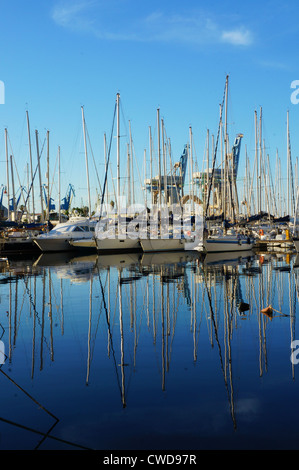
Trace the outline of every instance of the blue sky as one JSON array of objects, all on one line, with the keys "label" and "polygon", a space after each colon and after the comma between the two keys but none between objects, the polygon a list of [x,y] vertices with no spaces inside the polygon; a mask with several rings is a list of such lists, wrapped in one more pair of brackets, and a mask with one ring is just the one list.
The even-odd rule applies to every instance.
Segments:
[{"label": "blue sky", "polygon": [[[52,181],[59,145],[61,149],[61,179],[63,196],[69,183],[75,185],[77,205],[87,201],[87,189],[81,111],[83,105],[90,143],[89,164],[93,201],[96,195],[97,182],[92,160],[92,153],[97,163],[99,176],[103,180],[104,160],[104,132],[110,137],[116,93],[120,93],[122,107],[121,142],[124,155],[128,139],[129,120],[131,125],[136,163],[136,186],[143,171],[144,148],[149,159],[148,129],[151,125],[154,140],[156,135],[156,112],[159,107],[172,148],[173,160],[177,162],[185,144],[189,141],[189,125],[192,129],[198,167],[202,168],[207,129],[216,136],[219,117],[219,105],[222,99],[226,75],[229,74],[228,129],[231,143],[238,132],[243,133],[240,167],[240,176],[244,173],[245,144],[253,166],[254,152],[254,111],[263,108],[263,138],[275,171],[276,148],[282,161],[282,168],[286,170],[287,142],[286,131],[287,109],[290,116],[290,127],[293,163],[299,154],[298,126],[299,122],[299,106],[291,103],[291,81],[299,79],[297,44],[299,36],[298,1],[253,1],[249,3],[233,1],[209,1],[189,0],[185,2],[174,0],[50,0],[41,2],[36,0],[12,0],[1,4],[0,27],[0,80],[5,84],[5,103],[0,105],[0,152],[1,184],[6,184],[5,165],[4,129],[8,128],[9,140],[22,184],[26,184],[25,168],[28,161],[28,144],[26,124],[26,109],[29,113],[33,154],[36,163],[35,130],[39,132],[41,147],[46,135],[46,130],[50,130],[50,173]],[[44,150],[42,157],[42,175],[45,183],[46,162]],[[57,167],[52,197],[57,197]]]}]

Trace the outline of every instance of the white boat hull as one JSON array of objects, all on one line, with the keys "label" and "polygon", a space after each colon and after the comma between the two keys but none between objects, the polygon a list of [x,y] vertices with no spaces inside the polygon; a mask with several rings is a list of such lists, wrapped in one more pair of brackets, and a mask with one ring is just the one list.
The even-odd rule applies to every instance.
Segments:
[{"label": "white boat hull", "polygon": [[95,249],[96,247],[96,242],[94,238],[92,238],[90,239],[71,240],[70,242],[70,245],[77,249]]},{"label": "white boat hull", "polygon": [[51,252],[66,251],[70,251],[76,249],[69,243],[70,239],[68,238],[42,238],[38,239],[35,239],[34,242],[39,247],[42,252]]},{"label": "white boat hull", "polygon": [[143,252],[168,251],[180,251],[184,250],[185,240],[183,239],[177,239],[171,238],[173,239],[141,239],[140,242]]},{"label": "white boat hull", "polygon": [[248,251],[252,249],[255,243],[251,240],[250,241],[246,238],[242,239],[237,239],[237,237],[227,237],[223,236],[225,237],[221,237],[209,238],[205,239],[203,244],[204,248],[204,251],[209,252],[207,253],[214,252],[222,252],[243,251]]},{"label": "white boat hull", "polygon": [[136,240],[128,238],[123,239],[113,238],[106,238],[100,239],[102,238],[96,238],[96,248],[98,252],[107,252],[126,251],[139,250],[141,249],[140,244],[138,239]]}]

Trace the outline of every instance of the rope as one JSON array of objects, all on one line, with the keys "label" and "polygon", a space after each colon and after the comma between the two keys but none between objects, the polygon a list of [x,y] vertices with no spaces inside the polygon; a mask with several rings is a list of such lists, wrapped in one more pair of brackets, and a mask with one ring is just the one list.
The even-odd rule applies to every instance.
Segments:
[{"label": "rope", "polygon": [[[220,124],[222,120],[222,115],[225,97],[226,91],[226,83],[225,85],[225,89],[221,105],[220,117],[218,129],[216,142],[214,154],[212,172],[211,179],[209,180],[213,181],[214,173],[216,158],[218,147],[219,136],[220,130]],[[210,197],[212,186],[213,185],[209,184],[209,189],[206,207],[205,216],[206,217],[207,217],[209,204]]]}]

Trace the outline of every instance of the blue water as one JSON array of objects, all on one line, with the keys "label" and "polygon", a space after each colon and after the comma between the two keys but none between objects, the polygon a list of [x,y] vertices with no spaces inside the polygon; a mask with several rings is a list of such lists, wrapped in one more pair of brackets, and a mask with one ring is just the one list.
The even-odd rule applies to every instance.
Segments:
[{"label": "blue water", "polygon": [[[1,267],[0,282],[0,338],[5,348],[5,361],[0,370],[0,449],[77,449],[132,450],[170,449],[174,450],[229,449],[299,449],[298,365],[291,362],[291,341],[299,338],[297,322],[298,310],[296,256],[283,254],[260,256],[251,253],[226,259],[201,258],[197,253],[159,254],[142,256],[137,254],[112,256],[44,255],[31,259],[11,259]],[[269,318],[260,311],[270,305],[274,308]]]}]

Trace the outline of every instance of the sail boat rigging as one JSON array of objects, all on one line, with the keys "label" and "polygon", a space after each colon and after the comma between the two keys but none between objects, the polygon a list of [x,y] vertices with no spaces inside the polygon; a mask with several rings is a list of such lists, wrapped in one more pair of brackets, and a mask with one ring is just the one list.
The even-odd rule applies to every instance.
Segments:
[{"label": "sail boat rigging", "polygon": [[[234,175],[228,175],[228,164],[227,141],[227,104],[228,82],[228,76],[226,76],[225,88],[222,101],[220,108],[220,115],[215,148],[212,167],[212,173],[209,181],[207,201],[205,211],[205,222],[208,218],[208,210],[210,205],[210,201],[215,169],[216,158],[218,146],[220,131],[222,127],[222,118],[224,102],[226,103],[225,110],[225,124],[224,149],[225,153],[224,170],[224,181],[221,181],[221,185],[225,184],[224,189],[226,195],[226,185],[228,182],[228,191],[230,196],[233,221],[234,223],[236,222],[233,195],[233,189],[232,185],[234,180]],[[215,252],[238,251],[251,250],[254,244],[254,240],[247,236],[235,232],[231,230],[230,233],[226,231],[226,226],[224,226],[224,234],[221,230],[217,233],[204,237],[203,247],[205,252]],[[224,205],[223,209],[224,223],[226,223],[226,219],[228,214],[226,197],[224,197]]]},{"label": "sail boat rigging", "polygon": [[[120,178],[120,117],[119,113],[120,99],[120,94],[117,93],[114,115],[116,114],[117,128],[117,204],[117,212],[115,220],[111,217],[102,221],[100,218],[95,235],[96,248],[98,252],[119,251],[129,251],[140,250],[140,244],[138,239],[129,238],[126,233],[126,224],[122,227],[121,215]],[[105,194],[105,190],[107,181],[107,175],[109,163],[111,146],[111,140],[110,145],[106,168],[103,192],[102,193],[102,201]],[[112,229],[112,235],[103,230],[105,225]],[[102,212],[103,203],[100,208]],[[114,118],[113,123],[114,125]]]}]

